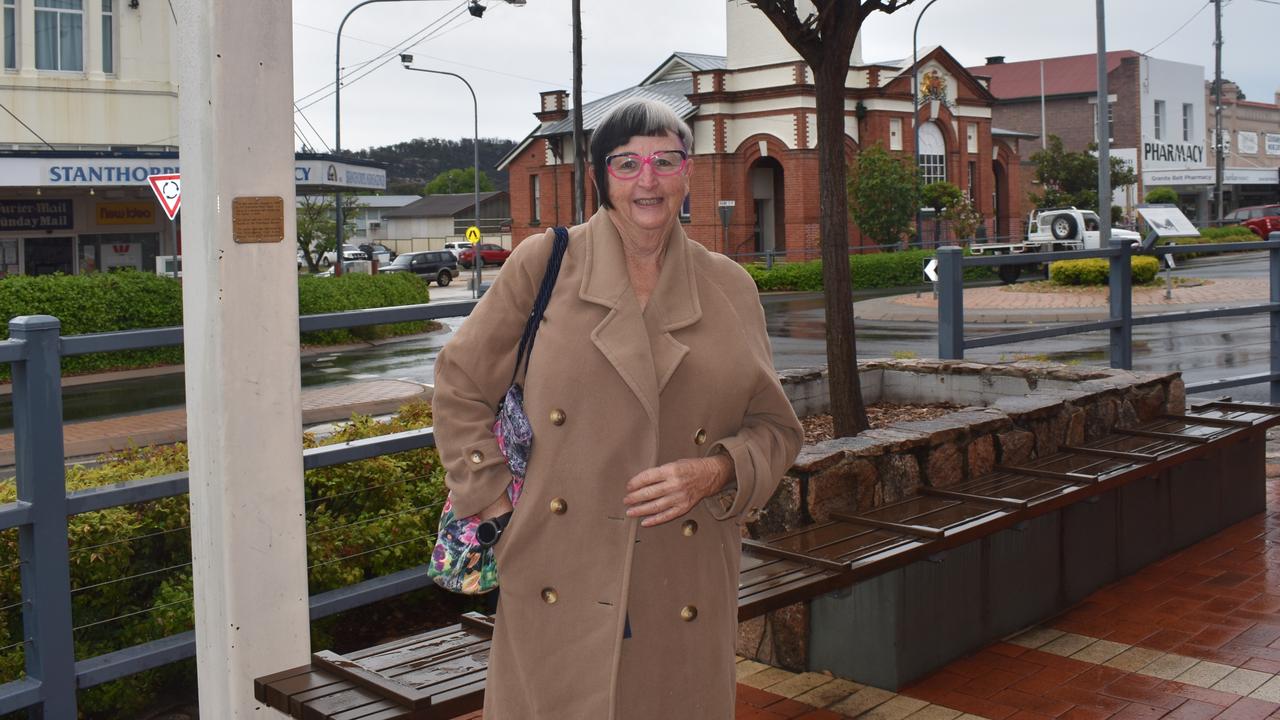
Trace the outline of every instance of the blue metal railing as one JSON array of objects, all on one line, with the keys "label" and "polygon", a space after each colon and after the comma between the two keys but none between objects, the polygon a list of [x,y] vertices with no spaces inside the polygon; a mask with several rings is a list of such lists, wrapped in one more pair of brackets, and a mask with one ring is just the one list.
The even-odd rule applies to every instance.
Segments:
[{"label": "blue metal railing", "polygon": [[[1106,329],[1110,332],[1109,351],[1111,368],[1132,370],[1133,327],[1138,326],[1267,313],[1270,319],[1270,371],[1230,377],[1187,385],[1187,393],[1200,393],[1258,383],[1270,383],[1270,402],[1280,402],[1280,233],[1274,233],[1268,241],[1187,245],[1160,245],[1147,250],[1136,250],[1127,241],[1113,240],[1109,248],[1064,252],[964,257],[960,247],[941,248],[938,253],[938,353],[940,359],[963,359],[965,350],[1024,342]],[[965,267],[1033,264],[1084,258],[1103,258],[1109,261],[1109,319],[1084,323],[1066,324],[1030,331],[986,335],[981,338],[965,338],[962,271]],[[1131,257],[1135,255],[1156,256],[1249,251],[1268,250],[1270,287],[1268,302],[1238,307],[1164,313],[1137,318],[1133,317]]]},{"label": "blue metal railing", "polygon": [[[187,472],[68,492],[65,478],[60,358],[87,353],[179,345],[183,342],[182,327],[61,337],[59,321],[49,316],[16,317],[9,323],[10,340],[0,342],[0,362],[12,363],[17,502],[0,505],[0,531],[18,530],[25,669],[26,677],[0,686],[0,715],[24,709],[38,709],[47,720],[73,720],[77,715],[76,691],[195,656],[194,632],[187,632],[82,660],[75,658],[69,561],[68,518],[74,515],[187,494]],[[310,616],[314,620],[430,585],[422,565],[310,597]],[[300,317],[299,332],[469,316],[477,301],[416,305]],[[304,469],[310,470],[390,454],[435,446],[433,430],[427,428],[304,450]]]}]

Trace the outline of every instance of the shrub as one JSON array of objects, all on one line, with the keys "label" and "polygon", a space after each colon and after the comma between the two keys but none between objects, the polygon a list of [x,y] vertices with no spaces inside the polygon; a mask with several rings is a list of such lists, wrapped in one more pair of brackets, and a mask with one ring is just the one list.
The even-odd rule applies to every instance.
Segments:
[{"label": "shrub", "polygon": [[[917,250],[871,253],[850,256],[851,285],[856,289],[881,289],[901,287],[915,287],[924,283],[923,268],[925,261],[934,255],[933,251]],[[807,262],[778,264],[767,270],[760,264],[751,264],[744,266],[761,291],[820,292],[823,288],[821,260]],[[974,267],[965,269],[965,279],[970,281],[994,279],[995,274],[992,268]]]},{"label": "shrub", "polygon": [[[1050,264],[1050,282],[1061,285],[1092,286],[1106,286],[1109,281],[1109,261],[1101,258],[1058,261]],[[1154,280],[1160,268],[1159,263],[1154,257],[1139,256],[1131,258],[1131,269],[1134,284],[1147,284]]]},{"label": "shrub", "polygon": [[1171,187],[1163,186],[1152,188],[1148,191],[1145,197],[1146,204],[1176,204],[1179,198],[1177,192]]},{"label": "shrub", "polygon": [[[188,499],[183,496],[70,516],[68,538],[77,657],[84,658],[189,630],[193,625]],[[305,472],[304,484],[310,590],[312,594],[423,564],[430,555],[439,509],[444,499],[443,473],[435,449],[421,449]],[[161,692],[194,684],[190,662],[141,673],[81,692],[80,706],[85,713],[104,718],[133,718]],[[93,468],[73,467],[67,473],[68,490],[106,486],[123,481],[183,471],[187,465],[185,446],[177,445],[123,451]],[[23,648],[9,646],[22,636],[21,613],[14,604],[21,602],[16,531],[0,532],[0,609],[0,675],[0,684],[20,677]],[[305,434],[304,447],[348,441],[431,425],[430,408],[424,404],[407,405],[388,423],[357,416],[335,435],[321,442]],[[13,479],[0,480],[0,506],[17,497]],[[315,623],[313,635],[323,637],[332,620]]]},{"label": "shrub", "polygon": [[[299,315],[339,312],[349,310],[429,303],[428,283],[412,273],[393,273],[374,275],[351,273],[335,277],[322,277],[306,276],[299,277]],[[427,322],[411,322],[307,333],[302,334],[302,344],[340,344],[361,340],[365,341],[420,332],[427,328]]]},{"label": "shrub", "polygon": [[[62,335],[74,335],[183,325],[181,283],[176,279],[130,270],[77,275],[13,276],[0,279],[0,317],[6,321],[0,332],[0,340],[8,337],[7,320],[22,315],[50,315],[60,319]],[[299,313],[307,314],[424,303],[430,300],[426,282],[409,273],[376,275],[350,274],[335,278],[299,277]],[[92,354],[62,359],[63,374],[80,374],[115,369],[180,364],[184,360],[181,346]],[[428,323],[416,322],[304,334],[302,343],[335,344],[421,332]],[[0,365],[0,380],[9,378],[9,364]]]}]

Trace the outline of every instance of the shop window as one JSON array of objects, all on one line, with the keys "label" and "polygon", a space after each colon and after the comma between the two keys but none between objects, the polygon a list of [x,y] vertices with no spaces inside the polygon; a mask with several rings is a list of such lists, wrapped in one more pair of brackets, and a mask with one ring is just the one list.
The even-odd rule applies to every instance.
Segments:
[{"label": "shop window", "polygon": [[20,274],[21,270],[19,263],[19,239],[0,239],[0,277]]},{"label": "shop window", "polygon": [[3,0],[3,13],[0,19],[3,23],[4,33],[4,68],[11,70],[16,69],[17,65],[16,49],[17,31],[16,0]]},{"label": "shop window", "polygon": [[921,179],[925,185],[947,180],[945,140],[940,130],[934,122],[926,122],[919,127],[919,156]]},{"label": "shop window", "polygon": [[41,70],[84,71],[84,36],[83,31],[84,19],[83,0],[35,0],[35,36],[36,67]]},{"label": "shop window", "polygon": [[1184,142],[1191,142],[1194,131],[1194,122],[1193,117],[1194,105],[1185,102],[1182,106],[1182,133]]},{"label": "shop window", "polygon": [[114,45],[113,0],[102,0],[102,68],[104,73],[110,74],[114,73]]},{"label": "shop window", "polygon": [[1165,107],[1165,102],[1161,100],[1154,101],[1153,120],[1153,135],[1156,140],[1162,140],[1164,137],[1164,125],[1166,112]]},{"label": "shop window", "polygon": [[81,235],[79,241],[79,272],[84,273],[98,271],[117,271],[129,269],[148,272],[154,272],[159,248],[159,237],[157,233],[118,233],[111,234]]}]

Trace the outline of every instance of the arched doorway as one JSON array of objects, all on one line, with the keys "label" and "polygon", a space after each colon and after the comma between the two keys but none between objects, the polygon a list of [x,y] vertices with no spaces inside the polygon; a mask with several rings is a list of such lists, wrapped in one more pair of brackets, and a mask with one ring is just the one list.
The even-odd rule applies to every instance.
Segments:
[{"label": "arched doorway", "polygon": [[782,166],[776,158],[766,156],[756,160],[748,170],[749,195],[752,199],[753,247],[747,252],[764,253],[785,252],[786,245],[785,232],[784,174]]},{"label": "arched doorway", "polygon": [[1007,215],[1009,211],[1009,192],[1007,172],[1003,163],[998,160],[994,160],[993,165],[994,184],[993,191],[993,210],[995,219],[994,234],[999,237],[1008,237],[1011,233],[1009,226],[1009,219]]}]

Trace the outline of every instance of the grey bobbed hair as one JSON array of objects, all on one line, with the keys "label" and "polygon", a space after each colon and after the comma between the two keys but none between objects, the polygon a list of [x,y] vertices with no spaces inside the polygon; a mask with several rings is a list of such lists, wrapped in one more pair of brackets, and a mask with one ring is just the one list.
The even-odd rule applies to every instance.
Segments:
[{"label": "grey bobbed hair", "polygon": [[683,150],[691,153],[693,140],[691,128],[666,104],[656,100],[637,98],[621,103],[607,114],[594,131],[590,142],[589,155],[601,205],[612,210],[609,198],[609,185],[610,179],[604,159],[616,148],[626,144],[635,136],[654,137],[664,136],[669,132],[678,137]]}]

